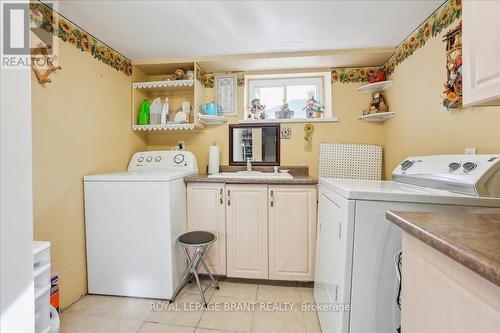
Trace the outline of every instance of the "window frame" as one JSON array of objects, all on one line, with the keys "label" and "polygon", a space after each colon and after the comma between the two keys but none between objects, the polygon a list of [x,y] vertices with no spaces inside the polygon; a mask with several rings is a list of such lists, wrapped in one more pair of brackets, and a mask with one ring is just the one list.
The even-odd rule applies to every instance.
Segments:
[{"label": "window frame", "polygon": [[[332,100],[333,96],[330,72],[302,72],[300,73],[287,73],[265,74],[253,74],[245,75],[244,103],[243,118],[242,122],[299,122],[324,121],[337,121],[333,114]],[[318,94],[316,97],[324,107],[324,114],[323,118],[304,118],[282,119],[273,119],[251,120],[247,119],[251,99],[254,94],[251,90],[260,87],[266,87],[266,85],[256,83],[256,81],[280,81],[278,80],[294,82],[292,81],[295,80],[299,83],[308,78],[312,78],[321,79]],[[287,83],[281,85],[277,84],[268,86],[279,86],[277,87],[292,85]],[[286,89],[284,89],[284,95],[286,99]]]}]

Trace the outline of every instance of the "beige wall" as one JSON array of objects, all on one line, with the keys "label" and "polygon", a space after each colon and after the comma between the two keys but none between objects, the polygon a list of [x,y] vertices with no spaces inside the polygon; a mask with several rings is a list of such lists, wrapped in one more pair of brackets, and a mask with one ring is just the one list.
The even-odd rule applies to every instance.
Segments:
[{"label": "beige wall", "polygon": [[51,76],[52,82],[42,87],[32,75],[33,158],[34,234],[35,240],[50,240],[52,244],[52,258],[53,270],[60,273],[61,301],[63,309],[87,292],[82,176],[89,174],[125,169],[132,152],[146,148],[145,141],[134,134],[130,129],[131,78],[92,58],[89,53],[84,53],[67,43],[60,43],[59,58],[62,70]]},{"label": "beige wall", "polygon": [[[221,164],[228,164],[228,124],[208,127],[200,132],[189,132],[152,134],[145,140],[130,131],[130,83],[144,78],[130,78],[65,43],[61,43],[59,50],[62,70],[51,76],[52,82],[43,87],[32,77],[33,130],[34,238],[52,241],[52,258],[54,270],[60,272],[63,309],[86,293],[86,275],[82,175],[125,169],[132,152],[144,149],[169,149],[180,140],[185,140],[187,149],[193,151],[198,158],[200,170],[205,171],[210,143],[216,141],[221,148]],[[361,84],[333,84],[333,114],[340,119],[337,123],[314,123],[313,152],[304,152],[303,123],[281,125],[292,128],[292,139],[281,141],[281,165],[309,165],[313,176],[317,175],[318,148],[320,142],[346,142],[384,144],[384,172],[387,177],[394,167],[406,156],[424,154],[462,153],[465,147],[477,147],[479,153],[500,152],[500,107],[470,108],[450,113],[440,106],[443,83],[446,78],[444,48],[441,35],[429,40],[426,45],[398,66],[392,76],[395,85],[385,94],[390,108],[396,116],[383,124],[362,122],[356,118],[368,104],[371,96],[359,94],[356,90]],[[206,89],[206,101],[213,99],[213,89]],[[240,113],[242,113],[243,93],[240,87]],[[233,117],[228,123],[236,123],[239,118]],[[138,70],[134,69],[135,76],[142,76]]]},{"label": "beige wall", "polygon": [[[356,119],[368,105],[371,96],[358,93],[356,89],[363,84],[348,84],[334,83],[333,88],[333,115],[339,118],[339,122],[319,123],[314,123],[313,146],[312,152],[304,152],[304,123],[282,124],[282,126],[292,128],[292,138],[281,140],[281,165],[308,165],[312,176],[317,176],[317,167],[319,147],[319,143],[324,142],[359,143],[382,144],[382,125],[377,123],[367,123]],[[186,140],[186,149],[192,151],[197,157],[200,171],[205,172],[208,159],[208,149],[212,142],[216,141],[221,148],[221,164],[228,164],[229,149],[228,144],[228,124],[205,128],[201,133],[163,134],[156,134],[148,136],[148,149],[169,149],[180,140]],[[206,101],[211,100],[213,89],[206,89]],[[240,114],[243,114],[242,101],[242,96],[239,101]],[[237,123],[238,118],[231,118],[229,123]],[[243,96],[241,87],[238,95]]]},{"label": "beige wall", "polygon": [[386,97],[391,111],[395,111],[395,117],[387,121],[384,126],[385,166],[385,175],[388,179],[392,171],[396,165],[406,157],[414,155],[445,154],[459,154],[464,153],[464,149],[470,147],[476,147],[479,153],[500,153],[500,107],[476,107],[450,112],[441,106],[443,86],[446,79],[446,68],[445,45],[442,41],[443,34],[455,27],[456,23],[436,37],[429,39],[425,46],[420,49],[398,66],[391,78],[395,81],[393,87],[387,92]]}]

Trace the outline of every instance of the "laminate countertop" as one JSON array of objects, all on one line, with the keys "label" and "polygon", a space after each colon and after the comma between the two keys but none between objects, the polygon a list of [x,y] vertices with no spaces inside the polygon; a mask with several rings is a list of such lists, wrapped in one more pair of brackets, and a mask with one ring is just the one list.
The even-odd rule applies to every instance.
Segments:
[{"label": "laminate countertop", "polygon": [[386,215],[387,219],[401,228],[409,234],[437,250],[497,285],[500,286],[500,214],[486,214],[476,213],[472,214],[444,212],[439,213],[411,212],[398,212],[388,211]]},{"label": "laminate countertop", "polygon": [[258,179],[254,178],[252,179],[230,178],[208,178],[208,175],[200,174],[186,177],[183,180],[187,183],[194,182],[217,183],[236,184],[261,184],[284,185],[317,185],[317,179],[309,176],[293,176],[293,179]]}]

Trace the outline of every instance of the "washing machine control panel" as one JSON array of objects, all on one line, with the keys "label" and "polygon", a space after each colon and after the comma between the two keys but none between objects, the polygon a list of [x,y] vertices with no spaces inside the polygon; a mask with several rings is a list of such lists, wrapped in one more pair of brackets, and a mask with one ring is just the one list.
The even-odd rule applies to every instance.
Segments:
[{"label": "washing machine control panel", "polygon": [[177,170],[198,171],[196,156],[188,151],[145,151],[143,152],[138,152],[133,155],[131,159],[127,170],[130,171],[173,171]]},{"label": "washing machine control panel", "polygon": [[409,157],[402,161],[394,170],[392,174],[392,179],[398,182],[406,183],[414,185],[445,190],[468,195],[483,196],[500,197],[500,159],[500,155],[490,155],[482,154],[470,155],[464,154],[462,155],[442,155]]}]

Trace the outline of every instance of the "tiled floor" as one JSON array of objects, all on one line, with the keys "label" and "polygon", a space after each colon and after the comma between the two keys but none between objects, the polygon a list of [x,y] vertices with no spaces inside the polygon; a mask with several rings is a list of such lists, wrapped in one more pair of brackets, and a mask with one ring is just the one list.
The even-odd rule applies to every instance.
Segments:
[{"label": "tiled floor", "polygon": [[194,283],[187,285],[170,308],[166,302],[157,302],[147,299],[88,295],[74,304],[61,314],[61,333],[67,333],[131,332],[150,333],[203,333],[242,332],[321,333],[316,312],[302,311],[302,303],[313,303],[313,289],[294,286],[276,286],[238,283],[221,281],[219,291],[211,288],[207,291],[208,310],[202,310],[199,295]]}]

